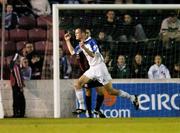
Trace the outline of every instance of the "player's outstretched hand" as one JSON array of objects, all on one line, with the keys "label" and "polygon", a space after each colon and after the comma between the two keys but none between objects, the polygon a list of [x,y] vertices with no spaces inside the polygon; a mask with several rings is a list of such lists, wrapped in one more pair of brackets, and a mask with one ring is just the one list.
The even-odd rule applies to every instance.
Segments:
[{"label": "player's outstretched hand", "polygon": [[64,36],[65,41],[69,41],[71,37],[70,33],[66,33]]}]

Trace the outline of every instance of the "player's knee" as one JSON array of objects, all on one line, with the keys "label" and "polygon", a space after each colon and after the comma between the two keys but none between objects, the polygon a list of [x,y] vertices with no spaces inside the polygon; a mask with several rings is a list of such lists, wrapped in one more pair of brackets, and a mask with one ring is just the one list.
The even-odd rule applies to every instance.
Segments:
[{"label": "player's knee", "polygon": [[110,96],[111,95],[113,94],[113,90],[112,89],[108,89],[107,92]]},{"label": "player's knee", "polygon": [[77,89],[81,89],[80,85],[78,81],[77,80],[74,84],[75,91]]}]

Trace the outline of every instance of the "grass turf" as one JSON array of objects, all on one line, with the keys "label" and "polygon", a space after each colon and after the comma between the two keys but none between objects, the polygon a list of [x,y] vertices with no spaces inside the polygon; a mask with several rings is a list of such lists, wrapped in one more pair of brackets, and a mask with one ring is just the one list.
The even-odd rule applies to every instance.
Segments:
[{"label": "grass turf", "polygon": [[8,119],[4,119],[0,120],[0,133],[180,133],[180,118],[126,118],[106,119],[54,119],[33,119],[29,118],[21,119],[14,119],[6,118]]}]

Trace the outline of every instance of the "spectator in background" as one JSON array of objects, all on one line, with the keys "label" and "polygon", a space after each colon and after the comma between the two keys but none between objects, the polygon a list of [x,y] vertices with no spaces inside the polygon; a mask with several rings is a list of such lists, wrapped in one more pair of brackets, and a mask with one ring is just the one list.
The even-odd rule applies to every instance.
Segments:
[{"label": "spectator in background", "polygon": [[13,11],[13,6],[9,4],[6,5],[5,21],[5,28],[8,29],[13,29],[17,27],[18,26],[18,22],[19,20],[18,15],[14,12]]},{"label": "spectator in background", "polygon": [[26,57],[27,55],[26,47],[23,47],[20,52],[22,57]]},{"label": "spectator in background", "polygon": [[33,43],[27,42],[25,45],[26,57],[28,60],[30,66],[32,66],[31,60],[34,55],[36,55],[36,52],[34,51],[34,47]]},{"label": "spectator in background", "polygon": [[30,79],[41,79],[42,72],[43,60],[38,54],[34,55],[33,54],[31,61],[32,67],[31,65],[32,71],[32,78]]},{"label": "spectator in background", "polygon": [[97,43],[98,41],[97,45],[98,43],[99,47],[100,51],[105,52],[110,51],[111,47],[110,46],[110,42],[112,39],[113,38],[108,38],[105,33],[104,31],[100,31],[98,35]]},{"label": "spectator in background", "polygon": [[113,65],[112,73],[112,77],[115,78],[129,78],[130,74],[130,70],[128,66],[126,65],[126,61],[124,56],[123,55],[119,55],[117,61],[117,63],[114,67]]},{"label": "spectator in background", "polygon": [[155,64],[150,67],[148,73],[148,78],[151,79],[170,79],[171,78],[168,68],[164,65],[162,64],[162,60],[161,56],[157,55],[154,60]]},{"label": "spectator in background", "polygon": [[180,41],[180,21],[177,17],[177,13],[174,11],[171,12],[169,17],[164,19],[161,24],[160,34],[163,44],[163,45],[165,48],[169,48],[170,47],[170,43],[169,41],[171,40]]},{"label": "spectator in background", "polygon": [[175,65],[174,63],[174,69],[172,75],[173,78],[180,78],[180,63],[176,63]]},{"label": "spectator in background", "polygon": [[123,28],[122,35],[117,39],[123,42],[133,41],[131,42],[133,42],[145,40],[147,39],[142,25],[140,24],[136,24],[131,15],[129,14],[125,14],[123,18],[123,22],[122,25],[120,23],[121,28],[120,26],[120,30],[119,28],[120,31],[122,27],[122,30]]},{"label": "spectator in background", "polygon": [[59,51],[60,57],[60,78],[63,79],[69,79],[71,76],[72,69],[71,65],[67,56],[63,51],[63,49],[60,45]]},{"label": "spectator in background", "polygon": [[42,69],[43,63],[43,59],[36,53],[34,49],[34,45],[33,44],[28,42],[27,44],[26,42],[26,46],[25,44],[27,54],[26,57],[28,59],[29,65],[32,69],[32,78],[30,79],[41,79]]},{"label": "spectator in background", "polygon": [[147,74],[147,69],[145,65],[143,63],[143,59],[141,54],[136,54],[136,55],[133,61],[131,73],[132,74],[132,78],[145,78]]},{"label": "spectator in background", "polygon": [[[114,32],[117,27],[117,23],[115,13],[113,10],[110,10],[106,12],[106,19],[104,20],[102,26],[104,27],[100,27],[104,29],[104,31],[106,34],[108,38],[113,38]],[[112,39],[111,40],[112,42]]]},{"label": "spectator in background", "polygon": [[24,81],[25,80],[30,80],[31,78],[32,72],[32,68],[29,66],[28,61],[25,57],[22,57],[21,60],[21,73]]},{"label": "spectator in background", "polygon": [[35,12],[33,13],[39,16],[42,15],[50,15],[51,14],[51,10],[50,5],[48,0],[31,0],[30,2],[32,7],[32,11]]},{"label": "spectator in background", "polygon": [[104,23],[105,26],[110,26],[108,27],[116,28],[116,23],[117,25],[115,18],[115,12],[113,10],[109,10],[108,12],[107,10],[106,17],[106,21]]},{"label": "spectator in background", "polygon": [[16,52],[16,54],[12,60],[11,61],[10,66],[11,72],[10,79],[12,88],[13,98],[13,117],[16,118],[24,117],[25,113],[25,99],[23,91],[23,87],[25,86],[24,83],[23,78],[21,74],[20,61],[19,57],[17,56],[19,56]]}]

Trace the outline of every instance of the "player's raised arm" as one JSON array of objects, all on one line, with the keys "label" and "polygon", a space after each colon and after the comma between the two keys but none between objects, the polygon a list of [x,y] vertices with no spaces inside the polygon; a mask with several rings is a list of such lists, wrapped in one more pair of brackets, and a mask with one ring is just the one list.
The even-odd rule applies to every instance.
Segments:
[{"label": "player's raised arm", "polygon": [[64,36],[65,41],[69,51],[72,56],[74,53],[74,49],[71,44],[70,40],[71,36],[69,33],[66,33]]}]

